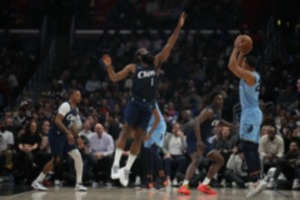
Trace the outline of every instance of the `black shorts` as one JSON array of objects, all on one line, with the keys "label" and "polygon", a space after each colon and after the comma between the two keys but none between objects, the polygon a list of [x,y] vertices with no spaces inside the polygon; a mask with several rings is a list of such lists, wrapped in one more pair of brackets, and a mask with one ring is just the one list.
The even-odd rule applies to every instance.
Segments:
[{"label": "black shorts", "polygon": [[77,148],[75,143],[70,145],[67,140],[66,136],[64,133],[56,134],[58,133],[49,132],[48,138],[49,142],[49,144],[51,151],[51,155],[54,157],[58,157],[62,158],[68,152],[72,150]]},{"label": "black shorts", "polygon": [[154,101],[152,102],[147,101],[142,99],[138,99],[135,97],[130,97],[128,104],[126,108],[125,115],[125,122],[126,122],[131,126],[140,128],[144,130],[146,130],[152,115],[152,112],[155,107]]}]

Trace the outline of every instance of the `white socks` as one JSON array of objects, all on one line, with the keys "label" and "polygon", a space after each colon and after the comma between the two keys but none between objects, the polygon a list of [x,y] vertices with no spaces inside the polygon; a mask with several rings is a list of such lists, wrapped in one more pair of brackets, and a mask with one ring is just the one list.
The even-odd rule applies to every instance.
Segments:
[{"label": "white socks", "polygon": [[212,180],[206,177],[202,183],[204,185],[208,185],[210,182]]},{"label": "white socks", "polygon": [[116,148],[115,153],[114,159],[113,166],[119,166],[120,161],[123,151],[122,149],[118,148]]},{"label": "white socks", "polygon": [[130,153],[129,152],[129,156],[125,167],[125,170],[126,168],[129,172],[131,168],[137,156],[138,155],[134,155]]},{"label": "white socks", "polygon": [[79,149],[75,149],[67,153],[73,158],[76,172],[76,184],[81,183],[82,183],[82,178],[83,168],[83,164],[81,155],[79,151],[77,150]]},{"label": "white socks", "polygon": [[46,176],[42,171],[36,179],[37,182],[43,182],[44,178],[45,179]]},{"label": "white socks", "polygon": [[188,186],[189,184],[189,180],[184,179],[182,186],[183,185],[184,186]]}]

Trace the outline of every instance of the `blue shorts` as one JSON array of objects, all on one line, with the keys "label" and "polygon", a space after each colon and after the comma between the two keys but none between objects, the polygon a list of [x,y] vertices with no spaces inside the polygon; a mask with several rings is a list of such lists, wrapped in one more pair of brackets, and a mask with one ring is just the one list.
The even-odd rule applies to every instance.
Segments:
[{"label": "blue shorts", "polygon": [[[164,121],[160,121],[156,128],[153,132],[150,138],[145,142],[144,143],[144,147],[149,148],[154,144],[155,144],[160,147],[164,146],[163,145],[163,142],[164,136],[166,132],[166,123]],[[149,132],[152,127],[152,125],[150,126],[148,126],[147,132]]]},{"label": "blue shorts", "polygon": [[70,145],[67,140],[66,135],[63,133],[59,133],[61,134],[54,133],[50,131],[48,135],[49,144],[51,151],[51,155],[54,157],[58,157],[62,158],[68,152],[72,150],[77,148],[75,142],[73,143],[75,144]]},{"label": "blue shorts", "polygon": [[[189,133],[188,131],[187,138],[187,146],[188,154],[190,155],[195,152],[197,151],[197,139],[195,135],[194,131],[190,131]],[[207,140],[203,140],[204,145],[206,146],[203,153],[203,156],[205,156],[210,152],[214,150],[214,146],[208,141]]]},{"label": "blue shorts", "polygon": [[125,122],[126,122],[131,126],[140,128],[144,130],[146,130],[148,126],[149,122],[151,118],[153,109],[155,108],[154,101],[152,102],[143,101],[143,100],[135,98],[136,97],[130,97],[125,113]]},{"label": "blue shorts", "polygon": [[260,129],[262,121],[262,113],[260,109],[258,108],[249,108],[242,110],[240,124],[240,138],[245,141],[251,141],[249,142],[259,143],[260,135]]}]

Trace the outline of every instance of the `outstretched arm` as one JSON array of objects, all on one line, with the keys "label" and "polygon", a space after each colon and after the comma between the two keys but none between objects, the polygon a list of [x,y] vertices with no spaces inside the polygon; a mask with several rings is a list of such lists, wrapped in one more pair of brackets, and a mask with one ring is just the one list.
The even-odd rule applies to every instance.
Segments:
[{"label": "outstretched arm", "polygon": [[233,50],[231,54],[229,62],[228,67],[238,78],[243,79],[246,81],[247,85],[254,85],[256,81],[255,78],[255,76],[250,72],[242,68],[241,68],[243,61],[244,57],[243,53],[239,51],[240,40],[240,36],[238,36],[235,41]]},{"label": "outstretched arm", "polygon": [[135,65],[133,64],[126,65],[122,70],[117,73],[114,70],[112,66],[112,61],[110,56],[106,54],[104,56],[103,54],[102,61],[103,61],[108,72],[109,78],[114,82],[116,82],[124,79],[130,74],[135,72]]},{"label": "outstretched arm", "polygon": [[155,60],[155,66],[159,67],[160,65],[160,63],[164,62],[169,56],[171,51],[175,44],[179,36],[180,32],[181,29],[184,24],[186,16],[186,13],[184,12],[182,12],[178,24],[172,35],[169,38],[166,45],[165,45],[163,49],[160,53],[156,55]]}]

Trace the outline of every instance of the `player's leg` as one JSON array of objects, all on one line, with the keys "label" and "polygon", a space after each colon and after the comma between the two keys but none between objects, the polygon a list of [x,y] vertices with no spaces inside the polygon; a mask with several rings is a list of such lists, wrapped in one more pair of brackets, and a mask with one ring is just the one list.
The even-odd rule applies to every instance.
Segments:
[{"label": "player's leg", "polygon": [[243,141],[243,151],[245,159],[247,163],[248,169],[249,178],[251,183],[251,187],[248,194],[247,193],[247,197],[251,197],[256,195],[266,188],[267,184],[263,179],[262,181],[261,172],[261,165],[259,156],[258,151],[258,144],[253,142],[245,141]]},{"label": "player's leg", "polygon": [[159,154],[160,150],[160,147],[159,147],[155,144],[154,143],[151,147],[151,153],[153,156],[153,161],[155,168],[158,172],[159,181],[161,185],[161,186],[166,187],[168,186],[168,180],[166,175],[163,169],[162,159],[161,158]]},{"label": "player's leg", "polygon": [[55,136],[50,133],[49,133],[48,139],[49,137],[49,144],[51,151],[52,158],[44,167],[42,171],[36,179],[32,182],[31,186],[35,189],[43,191],[46,191],[47,189],[48,188],[44,187],[42,183],[45,178],[50,171],[60,162],[60,158],[63,156],[64,146],[66,139],[65,137],[59,137]]},{"label": "player's leg", "polygon": [[178,193],[188,195],[190,194],[189,186],[189,182],[194,175],[194,174],[196,170],[200,164],[203,157],[202,158],[202,153],[197,151],[197,149],[196,138],[194,132],[191,132],[187,134],[187,140],[188,152],[190,156],[191,160],[191,162],[187,168],[185,178],[182,185],[178,188]]},{"label": "player's leg", "polygon": [[73,160],[74,162],[74,166],[76,173],[76,181],[75,190],[80,191],[86,191],[87,189],[87,188],[83,186],[82,182],[83,170],[83,164],[82,157],[77,147],[76,146],[75,141],[73,144],[69,144],[67,140],[65,143],[65,149],[64,149]]},{"label": "player's leg", "polygon": [[212,195],[216,195],[217,193],[216,191],[209,187],[209,184],[210,182],[217,173],[224,163],[224,159],[220,153],[218,151],[214,150],[210,150],[206,156],[208,160],[212,161],[212,163],[209,168],[207,175],[204,180],[198,187],[197,189],[202,192],[206,194]]},{"label": "player's leg", "polygon": [[139,107],[136,107],[135,116],[136,117],[135,124],[136,127],[134,137],[132,145],[131,143],[130,151],[127,162],[125,167],[120,169],[119,172],[120,182],[123,186],[127,186],[129,181],[129,173],[133,164],[136,159],[141,147],[142,141],[143,143],[144,135],[146,130],[152,114],[152,110],[149,107],[149,105],[139,105]]},{"label": "player's leg", "polygon": [[178,193],[188,195],[190,194],[189,186],[189,182],[192,178],[194,175],[196,170],[200,164],[202,159],[202,155],[197,152],[195,152],[190,155],[191,161],[191,162],[188,167],[186,171],[185,179],[184,179],[183,183],[178,189]]},{"label": "player's leg", "polygon": [[67,152],[71,156],[74,161],[74,166],[76,173],[76,184],[75,189],[79,191],[86,191],[87,189],[87,188],[83,186],[82,181],[83,167],[83,163],[81,155],[78,149],[73,149]]},{"label": "player's leg", "polygon": [[130,100],[127,106],[125,114],[125,123],[118,138],[116,142],[116,147],[115,151],[113,164],[111,172],[111,178],[114,179],[119,179],[120,175],[119,174],[119,170],[120,160],[123,152],[124,146],[125,148],[126,141],[130,136],[133,131],[133,125],[134,125],[137,118],[138,118],[138,114],[137,105],[131,100]]}]

